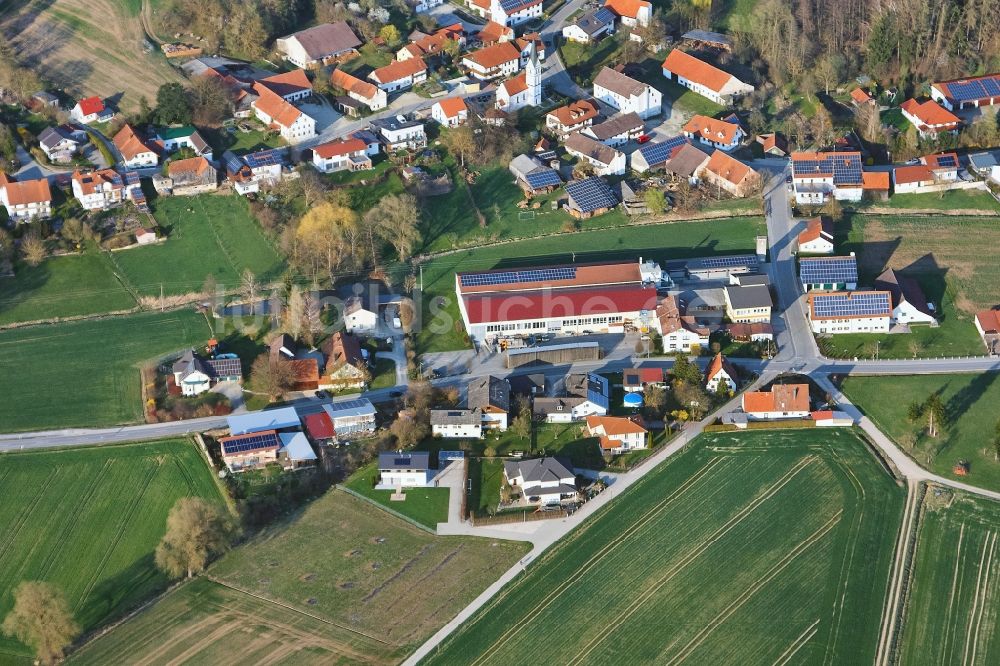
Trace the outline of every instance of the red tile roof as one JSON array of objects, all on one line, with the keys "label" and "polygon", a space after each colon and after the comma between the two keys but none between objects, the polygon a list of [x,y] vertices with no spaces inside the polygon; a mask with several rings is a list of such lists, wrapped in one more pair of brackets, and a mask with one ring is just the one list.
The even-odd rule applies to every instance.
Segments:
[{"label": "red tile roof", "polygon": [[739,126],[736,124],[701,115],[695,115],[683,126],[683,131],[716,143],[728,145],[734,142]]},{"label": "red tile roof", "polygon": [[463,111],[468,113],[468,108],[463,98],[459,97],[454,97],[441,100],[438,103],[445,117],[452,118],[458,117]]},{"label": "red tile roof", "polygon": [[17,181],[13,177],[0,172],[0,188],[5,188],[10,205],[27,205],[35,203],[50,202],[52,198],[48,180],[44,178],[32,180]]},{"label": "red tile roof", "polygon": [[626,386],[638,386],[643,384],[664,382],[664,373],[662,368],[648,367],[643,368],[637,368],[627,369],[623,371],[623,384]]},{"label": "red tile roof", "polygon": [[851,98],[857,103],[864,103],[872,101],[872,97],[862,88],[857,88],[852,90],[850,94]]},{"label": "red tile roof", "polygon": [[832,243],[833,229],[832,221],[817,217],[807,221],[807,227],[798,235],[798,241],[800,244],[810,242],[818,239],[822,236],[826,236]]},{"label": "red tile roof", "polygon": [[526,73],[523,71],[518,74],[504,81],[501,85],[508,97],[512,97],[517,94],[526,90],[527,90]]},{"label": "red tile roof", "polygon": [[400,80],[427,70],[425,62],[420,58],[411,58],[404,61],[395,61],[383,67],[376,69],[371,73],[370,77],[383,84]]},{"label": "red tile roof", "polygon": [[173,177],[179,174],[188,172],[200,175],[204,173],[207,169],[211,168],[211,164],[203,157],[199,156],[198,157],[176,160],[169,163],[167,168],[169,176]]},{"label": "red tile roof", "polygon": [[919,129],[926,131],[932,130],[943,131],[954,129],[962,120],[933,100],[928,100],[921,103],[912,98],[905,101],[900,107],[903,111],[919,120]]},{"label": "red tile roof", "polygon": [[809,399],[809,386],[805,384],[777,384],[772,386],[770,391],[748,392],[743,395],[743,410],[747,413],[782,412],[808,412],[810,408]]},{"label": "red tile roof", "polygon": [[326,159],[336,156],[346,155],[367,149],[367,144],[360,139],[355,138],[345,139],[343,138],[321,144],[313,148],[314,153],[321,158]]},{"label": "red tile roof", "polygon": [[334,87],[342,89],[347,92],[353,92],[367,99],[372,99],[377,95],[378,89],[375,85],[362,80],[340,69],[335,69],[331,75],[331,83]]},{"label": "red tile roof", "polygon": [[555,292],[544,292],[540,291],[475,295],[464,296],[464,303],[470,322],[474,324],[498,321],[532,320],[562,317],[595,316],[644,310],[655,311],[657,297],[655,288],[647,288],[636,285],[620,287],[568,289]]},{"label": "red tile roof", "polygon": [[521,53],[517,47],[509,42],[503,42],[477,50],[465,55],[465,59],[470,61],[476,64],[483,69],[492,69],[498,67],[502,64],[520,59]]},{"label": "red tile roof", "polygon": [[261,79],[255,83],[255,90],[260,87],[264,87],[281,96],[289,95],[306,90],[312,90],[312,85],[307,76],[304,70],[298,69]]},{"label": "red tile roof", "polygon": [[665,69],[690,81],[703,85],[716,93],[720,93],[733,76],[685,52],[674,49],[667,56],[662,66]]},{"label": "red tile roof", "polygon": [[113,137],[113,142],[126,160],[130,160],[142,153],[156,153],[153,149],[141,139],[139,138],[130,125],[125,124],[119,132]]},{"label": "red tile roof", "polygon": [[[485,44],[489,45],[497,42],[504,38],[510,40],[514,38],[514,29],[490,20],[480,31],[478,35],[479,40]],[[487,1],[486,5],[487,9],[489,4]]]},{"label": "red tile roof", "polygon": [[934,182],[934,175],[926,165],[913,165],[911,166],[903,166],[895,167],[894,172],[894,180],[897,185],[904,184],[927,182]]},{"label": "red tile roof", "polygon": [[306,431],[313,440],[318,440],[331,439],[336,436],[335,429],[331,419],[325,412],[305,415],[303,418],[303,423]]},{"label": "red tile roof", "polygon": [[1000,333],[1000,309],[991,309],[978,312],[976,316],[977,321],[981,329],[987,333]]},{"label": "red tile roof", "polygon": [[890,178],[888,172],[878,172],[862,171],[862,189],[866,190],[881,191],[888,191]]},{"label": "red tile roof", "polygon": [[727,359],[719,352],[711,361],[706,371],[706,380],[711,379],[723,371],[731,378],[735,380],[736,376],[737,376],[735,370]]},{"label": "red tile roof", "polygon": [[86,173],[83,173],[78,170],[73,173],[72,180],[77,182],[83,194],[88,195],[93,194],[99,187],[105,184],[110,184],[114,185],[117,180],[121,188],[121,180],[117,172],[111,169],[101,169]]},{"label": "red tile roof", "polygon": [[706,165],[705,169],[725,180],[737,186],[743,183],[745,179],[756,173],[753,169],[732,157],[722,150],[716,149]]},{"label": "red tile roof", "polygon": [[577,100],[551,111],[546,115],[555,117],[561,125],[571,127],[595,118],[599,115],[599,109],[596,103],[591,100]]},{"label": "red tile roof", "polygon": [[83,116],[101,113],[105,109],[105,105],[100,97],[94,96],[77,101]]},{"label": "red tile roof", "polygon": [[621,17],[637,18],[640,8],[648,8],[651,12],[652,4],[645,0],[606,0],[604,6],[611,10],[616,14]]},{"label": "red tile roof", "polygon": [[[958,168],[959,160],[957,153],[953,152],[944,152],[921,157],[921,162],[932,169],[945,169],[950,170]],[[949,163],[942,166],[939,162],[947,157]]]},{"label": "red tile roof", "polygon": [[291,127],[302,114],[296,107],[268,89],[262,87],[260,97],[254,102],[254,106],[270,118],[272,124],[284,127]]},{"label": "red tile roof", "polygon": [[586,421],[588,430],[603,429],[604,433],[609,436],[631,434],[640,434],[648,432],[643,426],[628,418],[609,416],[597,416],[593,415],[587,417]]}]

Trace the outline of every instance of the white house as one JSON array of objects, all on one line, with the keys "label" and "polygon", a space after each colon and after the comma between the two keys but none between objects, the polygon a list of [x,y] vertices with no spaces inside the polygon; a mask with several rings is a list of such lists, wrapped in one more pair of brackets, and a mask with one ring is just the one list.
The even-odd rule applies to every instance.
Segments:
[{"label": "white house", "polygon": [[737,390],[737,373],[735,369],[725,357],[719,352],[710,363],[706,371],[705,376],[706,388],[709,393],[714,393],[718,391],[720,384],[728,385],[728,390],[734,392]]},{"label": "white house", "polygon": [[742,127],[737,123],[717,119],[701,115],[695,115],[685,124],[682,130],[685,136],[692,140],[696,140],[703,144],[726,151],[731,151],[740,146],[746,135]]},{"label": "white house", "polygon": [[209,160],[213,160],[213,153],[212,149],[195,127],[189,125],[180,127],[162,127],[157,129],[155,135],[155,141],[165,152],[170,153],[186,148],[192,150],[196,156],[202,156]]},{"label": "white house", "polygon": [[834,253],[833,230],[833,221],[820,217],[807,220],[807,227],[797,236],[797,252],[801,255],[829,255]]},{"label": "white house", "polygon": [[697,324],[692,317],[681,317],[676,297],[672,295],[667,295],[662,299],[657,307],[656,313],[662,340],[663,352],[668,354],[678,352],[690,352],[693,344],[703,349],[708,347],[710,332],[708,328]]},{"label": "white house", "polygon": [[627,166],[627,159],[625,154],[588,136],[581,133],[573,133],[568,136],[564,143],[564,147],[568,153],[586,161],[594,167],[594,173],[600,176],[617,175],[625,175]]},{"label": "white house", "polygon": [[853,291],[851,292],[831,292],[823,293],[809,292],[808,297],[808,315],[814,334],[830,335],[846,333],[886,333],[890,330],[893,307],[891,293],[887,291]]},{"label": "white house", "polygon": [[371,121],[371,127],[381,138],[387,152],[394,152],[402,150],[418,150],[427,146],[427,140],[424,123],[417,120],[409,120],[402,116],[388,117]]},{"label": "white house", "polygon": [[234,354],[221,355],[213,358],[203,358],[189,349],[171,367],[175,386],[181,389],[183,396],[195,396],[208,391],[213,386],[222,382],[242,382],[241,360]]},{"label": "white house", "polygon": [[431,112],[432,118],[442,126],[451,127],[456,127],[465,123],[468,118],[468,108],[463,98],[459,97],[455,97],[436,101],[432,107]]},{"label": "white house", "polygon": [[425,13],[434,8],[442,5],[445,0],[409,0],[408,3],[413,9],[415,13]]},{"label": "white house", "polygon": [[504,474],[506,482],[513,490],[521,492],[527,504],[550,505],[557,505],[564,501],[576,499],[577,494],[575,474],[568,460],[552,457],[510,461],[504,463]]},{"label": "white house", "polygon": [[592,437],[598,437],[601,451],[615,456],[630,451],[646,448],[648,431],[641,425],[630,419],[621,417],[605,416],[589,416],[586,420],[587,434]]},{"label": "white house", "polygon": [[316,136],[316,127],[315,120],[278,95],[267,89],[261,89],[261,95],[251,105],[257,118],[263,123],[279,130],[281,137],[291,144],[302,142]]},{"label": "white house", "polygon": [[472,76],[481,81],[487,81],[511,76],[520,70],[522,62],[522,54],[519,48],[512,42],[500,42],[465,55],[462,60],[462,65]]},{"label": "white house", "polygon": [[887,269],[874,281],[873,288],[882,291],[888,291],[891,295],[893,308],[891,318],[893,324],[933,324],[937,322],[934,306],[929,303],[920,286],[914,279],[898,274],[892,269]]},{"label": "white house", "polygon": [[83,124],[101,123],[109,121],[114,115],[113,111],[106,106],[100,97],[94,96],[79,100],[70,112],[70,120]]},{"label": "white house", "polygon": [[589,10],[578,17],[575,22],[563,27],[562,34],[565,40],[580,43],[589,43],[598,41],[614,32],[615,16],[611,11],[602,8]]},{"label": "white house", "polygon": [[922,156],[917,165],[896,166],[893,171],[894,193],[913,193],[941,191],[959,183],[959,159],[957,154],[953,152],[949,152]]},{"label": "white house", "polygon": [[[832,196],[838,200],[856,202],[861,201],[864,192],[867,188],[866,175],[863,170],[861,154],[855,151],[846,152],[793,152],[791,156],[794,194],[796,202],[801,205],[822,205]],[[888,174],[874,174],[883,177],[888,180]]]},{"label": "white house", "polygon": [[342,138],[315,146],[312,151],[312,163],[317,170],[324,173],[331,173],[345,170],[356,171],[372,169],[372,161],[367,152],[368,146],[364,141],[356,138]]},{"label": "white house", "polygon": [[376,330],[378,323],[378,306],[372,302],[367,302],[359,296],[349,298],[345,301],[343,318],[346,330],[350,333],[369,333]]},{"label": "white house", "polygon": [[564,106],[549,111],[546,116],[546,128],[559,135],[565,135],[591,126],[600,113],[596,103],[590,100],[575,100]]},{"label": "white house", "polygon": [[477,409],[449,409],[445,410],[430,410],[430,423],[433,436],[445,438],[472,438],[479,439],[482,435],[482,419]]},{"label": "white house", "polygon": [[386,91],[371,83],[362,80],[340,69],[335,69],[331,75],[331,83],[334,87],[343,91],[348,97],[365,105],[373,112],[384,108],[388,105],[388,96]]},{"label": "white house", "polygon": [[595,124],[582,130],[582,134],[589,136],[611,147],[618,147],[626,144],[630,141],[638,139],[644,132],[644,123],[640,117],[633,112],[617,114],[603,122]]},{"label": "white house", "polygon": [[275,49],[288,61],[300,68],[315,68],[353,53],[362,43],[345,21],[339,21],[335,23],[326,23],[276,39]]},{"label": "white house", "polygon": [[481,9],[488,1],[488,16],[492,21],[505,26],[515,26],[535,18],[542,17],[542,0],[468,0],[468,6],[482,16],[487,18],[487,13]]},{"label": "white house", "polygon": [[429,467],[430,453],[421,451],[380,452],[378,462],[379,482],[376,486],[377,489],[392,489],[422,487],[427,487],[433,485],[433,472]]},{"label": "white house", "polygon": [[410,88],[427,81],[427,66],[422,58],[411,58],[403,61],[397,60],[383,67],[378,68],[369,74],[368,78],[376,83],[379,88],[389,93]]},{"label": "white house", "polygon": [[773,384],[770,391],[745,392],[742,397],[742,408],[748,418],[756,420],[769,420],[793,418],[807,418],[810,414],[809,384]]},{"label": "white house", "polygon": [[357,398],[349,400],[343,400],[323,405],[323,411],[330,420],[336,432],[336,436],[340,439],[350,439],[355,436],[362,436],[374,432],[376,428],[376,419],[377,411],[372,403],[366,398]]},{"label": "white house", "polygon": [[669,80],[674,80],[680,85],[722,106],[731,106],[734,101],[753,92],[754,87],[743,82],[734,76],[679,49],[673,49],[668,55],[662,65],[663,76]]},{"label": "white house", "polygon": [[85,210],[105,210],[111,207],[121,204],[126,197],[126,189],[124,180],[120,174],[111,169],[102,169],[83,174],[79,169],[72,174],[71,185],[74,196]]},{"label": "white house", "polygon": [[17,222],[27,222],[33,219],[43,219],[51,216],[51,208],[52,198],[49,184],[46,178],[18,181],[12,176],[0,171],[0,202],[6,209],[10,220]]},{"label": "white house", "polygon": [[1000,183],[1000,151],[995,150],[969,154],[969,161],[971,169],[982,178],[996,183]]},{"label": "white house", "polygon": [[622,24],[630,27],[643,26],[648,26],[652,16],[652,3],[646,0],[605,0],[604,7],[612,11],[620,19]]},{"label": "white house", "polygon": [[608,67],[604,67],[594,80],[593,87],[593,96],[603,102],[624,113],[635,112],[642,120],[659,115],[661,111],[662,94],[656,89],[649,85],[631,78]]},{"label": "white house", "polygon": [[543,419],[549,423],[568,423],[582,420],[591,415],[603,415],[607,414],[607,408],[596,402],[592,401],[587,398],[578,396],[557,397],[559,398],[535,397],[533,404],[533,413],[536,418]]},{"label": "white house", "polygon": [[69,162],[79,150],[80,146],[87,142],[86,133],[75,130],[68,126],[47,127],[38,136],[39,146],[51,162]]},{"label": "white house", "polygon": [[505,431],[508,427],[510,407],[510,385],[507,380],[490,375],[490,376],[476,378],[469,382],[467,404],[470,409],[477,411],[481,419],[481,423],[484,428],[500,431]]},{"label": "white house", "polygon": [[905,119],[915,126],[921,138],[934,138],[941,133],[957,133],[962,120],[933,100],[927,100],[922,103],[910,97],[900,105],[900,110]]},{"label": "white house", "polygon": [[113,143],[121,155],[123,164],[129,169],[153,167],[159,163],[159,155],[149,143],[137,135],[130,125],[125,124],[122,128],[113,138]]}]

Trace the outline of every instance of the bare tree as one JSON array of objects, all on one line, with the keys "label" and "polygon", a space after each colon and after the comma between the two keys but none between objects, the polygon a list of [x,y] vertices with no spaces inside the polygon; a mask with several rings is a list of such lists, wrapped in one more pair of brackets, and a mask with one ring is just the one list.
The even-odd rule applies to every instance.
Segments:
[{"label": "bare tree", "polygon": [[57,662],[63,655],[64,651],[80,633],[80,626],[75,620],[69,605],[62,590],[47,582],[35,581],[22,581],[14,591],[14,607],[5,618],[2,625],[3,632],[14,637],[33,648],[38,659],[46,664]]},{"label": "bare tree", "polygon": [[21,240],[21,251],[25,262],[34,267],[40,265],[46,257],[48,252],[44,241],[34,232],[30,232]]},{"label": "bare tree", "polygon": [[249,303],[250,311],[251,315],[255,314],[256,302],[260,288],[260,286],[254,273],[249,269],[245,269],[241,275],[240,292],[243,299]]},{"label": "bare tree", "polygon": [[299,339],[302,336],[305,311],[305,304],[302,292],[299,286],[293,285],[290,292],[284,319],[284,330],[295,339]]},{"label": "bare tree", "polygon": [[324,328],[324,324],[322,320],[322,309],[319,297],[315,292],[311,291],[304,295],[304,303],[302,324],[304,340],[310,345],[314,345],[317,339],[323,334]]},{"label": "bare tree", "polygon": [[394,247],[400,260],[405,261],[410,258],[414,249],[421,239],[419,227],[420,221],[420,211],[415,197],[409,194],[400,194],[385,197],[373,208],[365,214],[364,221],[382,238]]},{"label": "bare tree", "polygon": [[253,389],[267,395],[272,399],[276,399],[291,389],[294,385],[294,371],[291,364],[280,358],[272,358],[267,352],[258,356],[254,361],[251,367],[250,383]]},{"label": "bare tree", "polygon": [[239,529],[234,517],[216,505],[198,497],[184,497],[177,501],[168,515],[166,533],[154,552],[157,567],[172,577],[192,577],[194,573],[203,570],[211,558],[228,550]]}]

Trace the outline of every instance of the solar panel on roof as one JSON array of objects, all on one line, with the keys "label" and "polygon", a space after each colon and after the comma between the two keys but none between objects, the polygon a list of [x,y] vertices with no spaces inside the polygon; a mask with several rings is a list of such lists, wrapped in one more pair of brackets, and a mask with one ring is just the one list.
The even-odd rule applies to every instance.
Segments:
[{"label": "solar panel on roof", "polygon": [[639,148],[639,152],[650,166],[664,163],[668,160],[673,150],[688,140],[683,136],[670,137],[666,141],[655,143],[647,143]]},{"label": "solar panel on roof", "polygon": [[800,261],[800,273],[801,281],[806,284],[851,283],[856,283],[858,278],[856,257],[824,257],[822,258],[805,258]]},{"label": "solar panel on roof", "polygon": [[222,446],[224,454],[231,455],[238,453],[267,448],[276,446],[280,448],[280,440],[276,433],[271,432],[251,435],[228,441],[223,441]]},{"label": "solar panel on roof", "polygon": [[555,151],[549,150],[537,153],[535,157],[539,160],[545,162],[549,162],[558,158],[558,156]]},{"label": "solar panel on roof", "polygon": [[594,16],[596,20],[605,23],[609,23],[614,22],[615,16],[610,10],[605,7],[603,7],[597,11]]},{"label": "solar panel on roof", "polygon": [[953,167],[957,166],[957,162],[954,155],[941,155],[936,158],[936,162],[939,167]]},{"label": "solar panel on roof", "polygon": [[527,4],[527,0],[500,0],[500,5],[503,10],[509,15],[514,11],[518,9]]},{"label": "solar panel on roof", "polygon": [[539,169],[526,175],[525,179],[529,186],[534,189],[557,186],[563,182],[557,173],[551,169]]},{"label": "solar panel on roof", "polygon": [[754,255],[738,255],[734,256],[726,256],[705,258],[697,261],[697,267],[706,268],[724,268],[742,266],[754,267],[758,265],[758,258]]},{"label": "solar panel on roof", "polygon": [[849,316],[883,315],[891,311],[889,292],[874,292],[866,293],[852,292],[845,293],[818,295],[813,297],[812,305],[814,316],[821,318],[833,318]]},{"label": "solar panel on roof", "polygon": [[798,159],[793,161],[793,173],[798,176],[807,176],[811,174],[832,174],[835,185],[851,184],[858,185],[862,183],[862,166],[860,155],[856,154],[836,153],[823,154],[822,159],[815,160],[807,159]]},{"label": "solar panel on roof", "polygon": [[560,267],[556,268],[534,269],[470,274],[461,274],[460,279],[461,284],[466,287],[499,285],[532,282],[543,282],[561,280],[571,280],[576,278],[576,267]]},{"label": "solar panel on roof", "polygon": [[282,163],[282,151],[273,149],[258,152],[246,155],[244,159],[251,168],[255,168],[274,165]]},{"label": "solar panel on roof", "polygon": [[618,202],[607,183],[598,177],[591,177],[584,180],[566,184],[566,191],[581,211],[590,212],[604,208],[612,208],[617,206]]},{"label": "solar panel on roof", "polygon": [[984,87],[986,91],[989,96],[996,96],[1000,95],[1000,83],[994,78],[987,78],[982,81]]}]

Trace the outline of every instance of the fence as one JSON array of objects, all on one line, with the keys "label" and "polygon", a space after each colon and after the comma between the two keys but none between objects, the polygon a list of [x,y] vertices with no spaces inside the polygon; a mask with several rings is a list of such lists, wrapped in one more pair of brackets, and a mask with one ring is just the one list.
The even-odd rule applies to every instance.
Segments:
[{"label": "fence", "polygon": [[436,531],[403,514],[373,500],[341,484],[339,484],[335,487],[358,499],[366,502],[392,515],[405,521],[415,527],[431,534],[436,535]]},{"label": "fence", "polygon": [[469,516],[473,526],[507,524],[561,518],[568,516],[567,512],[561,509],[558,511],[537,511],[525,509],[521,511],[509,511],[491,516],[478,516],[473,513]]}]

